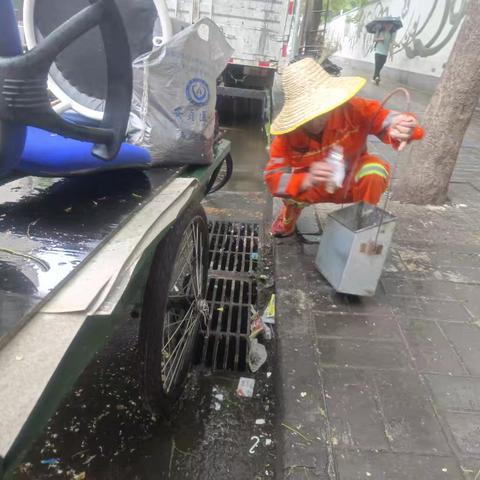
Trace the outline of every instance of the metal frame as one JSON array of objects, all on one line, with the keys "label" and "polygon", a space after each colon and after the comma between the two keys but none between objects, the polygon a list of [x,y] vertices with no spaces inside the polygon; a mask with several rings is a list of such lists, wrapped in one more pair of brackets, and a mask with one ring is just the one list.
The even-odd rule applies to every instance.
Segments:
[{"label": "metal frame", "polygon": [[[76,380],[98,350],[102,348],[113,331],[120,325],[134,305],[141,304],[151,263],[157,246],[169,227],[192,202],[198,202],[205,194],[211,175],[230,152],[230,142],[222,139],[216,146],[214,163],[209,166],[188,168],[162,190],[113,235],[109,242],[87,259],[80,269],[59,288],[22,329],[0,352],[0,379],[5,379],[0,392],[0,403],[4,406],[0,415],[0,479],[3,472],[11,471],[39,434],[62,400],[70,391]],[[72,299],[78,299],[79,295],[87,295],[82,299],[85,306],[73,306]],[[90,288],[89,297],[87,286],[91,285],[94,278],[98,280],[96,288]],[[14,359],[22,351],[26,358],[21,362]],[[104,265],[112,265],[110,272]],[[138,239],[132,243],[133,236]]]}]

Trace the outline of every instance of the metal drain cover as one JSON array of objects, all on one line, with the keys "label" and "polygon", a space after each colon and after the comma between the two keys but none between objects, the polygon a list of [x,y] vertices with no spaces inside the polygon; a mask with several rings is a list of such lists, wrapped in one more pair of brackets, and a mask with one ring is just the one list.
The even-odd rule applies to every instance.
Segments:
[{"label": "metal drain cover", "polygon": [[207,324],[202,324],[200,331],[195,354],[195,364],[200,364],[212,370],[247,371],[249,320],[251,316],[250,306],[257,303],[257,283],[250,277],[257,268],[259,257],[259,224],[220,221],[209,223],[210,239],[210,278],[207,291],[207,300],[210,310]]},{"label": "metal drain cover", "polygon": [[259,233],[260,228],[258,224],[251,223],[231,222],[209,222],[210,240],[210,244],[209,248],[210,258],[210,272],[221,271],[251,273],[257,269],[258,259]]}]

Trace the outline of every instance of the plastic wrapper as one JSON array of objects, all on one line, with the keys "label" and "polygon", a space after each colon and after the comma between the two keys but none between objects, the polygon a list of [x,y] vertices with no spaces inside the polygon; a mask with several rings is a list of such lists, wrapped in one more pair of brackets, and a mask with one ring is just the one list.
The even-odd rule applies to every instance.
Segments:
[{"label": "plastic wrapper", "polygon": [[219,28],[210,19],[203,19],[173,36],[168,42],[135,60],[133,64],[134,74],[133,112],[140,119],[142,127],[128,140],[151,150],[154,165],[206,165],[212,163],[215,125],[216,82],[233,51]]}]

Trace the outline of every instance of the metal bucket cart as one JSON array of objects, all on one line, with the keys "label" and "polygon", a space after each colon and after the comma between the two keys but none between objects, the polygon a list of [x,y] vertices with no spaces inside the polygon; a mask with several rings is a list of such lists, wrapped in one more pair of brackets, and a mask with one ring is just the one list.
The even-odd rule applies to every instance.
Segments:
[{"label": "metal bucket cart", "polygon": [[[205,214],[200,202],[210,189],[217,189],[226,182],[231,171],[230,144],[223,140],[216,143],[214,164],[207,166],[146,169],[148,156],[142,150],[122,143],[128,119],[131,93],[131,67],[127,39],[114,2],[110,0],[92,0],[92,4],[46,38],[27,56],[23,56],[11,4],[7,1],[0,2],[0,49],[0,83],[4,86],[0,99],[0,156],[2,171],[0,191],[0,438],[0,477],[11,470],[34,440],[95,354],[133,310],[140,311],[139,364],[147,405],[151,410],[166,412],[177,400],[187,375],[197,330],[208,312],[205,296],[208,271],[208,231]],[[56,114],[51,108],[46,85],[48,71],[57,54],[67,45],[98,24],[104,40],[109,72],[105,111],[101,124],[75,123]],[[116,168],[87,175],[75,170],[68,176],[49,178],[24,174],[25,151],[33,152],[30,142],[39,134],[35,152],[49,160],[63,152],[75,159],[82,156]],[[217,177],[220,171],[228,173],[221,178]]]},{"label": "metal bucket cart", "polygon": [[360,202],[329,214],[327,223],[316,260],[316,266],[337,292],[361,296],[373,296],[376,291],[378,282],[382,273],[394,231],[396,217],[388,212],[372,205]]},{"label": "metal bucket cart", "polygon": [[[398,156],[404,145],[399,145],[396,162],[394,162],[391,180],[385,194],[383,209],[363,202],[344,207],[329,214],[328,219],[316,258],[316,267],[337,292],[347,294],[361,296],[374,296],[387,258],[396,223],[396,217],[386,209],[391,198],[392,186],[395,179],[398,165]],[[410,111],[410,93],[403,88],[397,88],[384,99],[382,106],[393,96],[401,93],[405,98],[407,106],[406,111]],[[349,181],[354,177],[350,176]]]},{"label": "metal bucket cart", "polygon": [[[363,202],[359,202],[330,213],[325,227],[317,254],[315,263],[318,270],[338,293],[359,296],[374,296],[388,255],[396,223],[396,217],[386,209],[391,196],[391,182],[386,193],[383,208]],[[408,96],[408,92],[398,88],[392,95],[401,90]],[[399,162],[395,162],[394,175]]]}]

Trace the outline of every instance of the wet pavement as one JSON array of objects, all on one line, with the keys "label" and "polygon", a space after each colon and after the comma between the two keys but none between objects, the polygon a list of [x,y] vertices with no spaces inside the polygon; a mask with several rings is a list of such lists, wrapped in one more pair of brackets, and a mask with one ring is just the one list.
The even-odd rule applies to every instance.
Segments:
[{"label": "wet pavement", "polygon": [[235,393],[240,375],[224,373],[211,374],[199,368],[194,368],[185,393],[177,408],[167,420],[153,418],[142,406],[142,397],[138,382],[138,356],[136,347],[137,321],[131,320],[86,370],[72,392],[51,420],[45,432],[32,449],[14,477],[19,479],[82,478],[97,480],[120,479],[136,480],[167,478],[175,479],[228,478],[272,478],[275,458],[275,446],[272,433],[272,424],[275,407],[272,390],[271,366],[267,366],[262,374],[255,376],[256,381],[254,398],[240,398]]},{"label": "wet pavement", "polygon": [[[260,479],[273,478],[276,460],[275,415],[277,407],[274,394],[275,370],[275,340],[269,342],[267,363],[255,375],[248,371],[213,371],[199,364],[193,368],[186,390],[177,407],[167,419],[154,418],[142,407],[142,394],[139,384],[137,341],[138,319],[130,317],[79,378],[70,396],[65,400],[13,476],[16,480],[50,478],[99,480],[116,479],[225,479]],[[223,135],[233,141],[234,175],[224,191],[212,196],[205,205],[209,219],[254,222],[262,231],[266,201],[263,192],[262,167],[266,160],[265,137],[261,125],[242,122],[238,124],[230,122]],[[272,288],[268,246],[264,242],[262,232],[258,259],[260,266],[254,277],[258,277],[258,304],[263,307],[268,300]],[[241,398],[236,393],[240,376],[255,379],[254,398]]]},{"label": "wet pavement", "polygon": [[[304,245],[296,238],[277,240],[275,247],[279,362],[278,367],[282,393],[278,400],[282,406],[279,422],[295,426],[297,431],[281,430],[278,454],[284,464],[278,478],[337,480],[478,480],[480,476],[480,406],[478,400],[480,385],[480,279],[478,275],[480,243],[479,137],[480,121],[476,115],[467,133],[449,192],[450,201],[447,205],[423,207],[391,203],[389,208],[397,217],[392,247],[376,295],[370,299],[337,294],[314,266],[318,245]],[[329,212],[340,208],[333,205],[319,205],[305,212],[324,227]],[[382,98],[396,86],[385,82],[379,88],[369,85],[364,92],[365,96]],[[413,109],[421,115],[428,101],[428,94],[413,92]],[[388,146],[375,142],[371,147],[391,162],[397,159]],[[392,102],[394,107],[401,108],[401,102]]]}]

